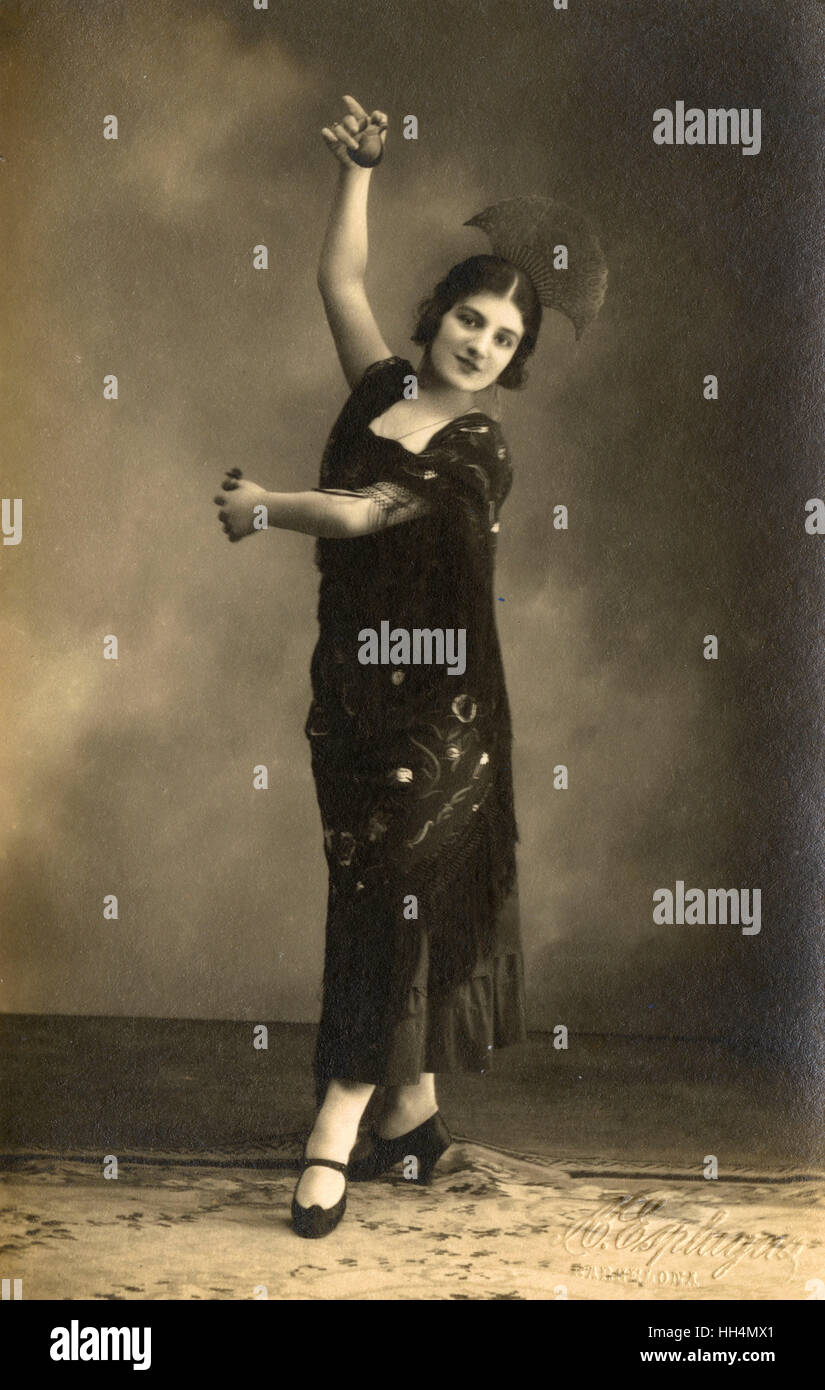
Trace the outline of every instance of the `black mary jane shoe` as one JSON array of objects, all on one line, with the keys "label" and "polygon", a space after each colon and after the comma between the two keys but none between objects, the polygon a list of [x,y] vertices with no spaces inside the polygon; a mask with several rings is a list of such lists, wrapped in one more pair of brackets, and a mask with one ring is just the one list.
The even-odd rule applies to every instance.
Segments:
[{"label": "black mary jane shoe", "polygon": [[[340,1223],[346,1208],[347,1195],[346,1186],[342,1198],[331,1208],[324,1208],[315,1203],[307,1209],[297,1202],[297,1197],[293,1195],[291,1215],[293,1231],[298,1235],[307,1238],[320,1238],[330,1233]],[[342,1173],[348,1178],[348,1165],[334,1160],[304,1156],[301,1165],[301,1173],[311,1166],[326,1166]]]},{"label": "black mary jane shoe", "polygon": [[349,1181],[368,1181],[387,1171],[400,1161],[415,1157],[417,1166],[415,1175],[407,1179],[410,1183],[418,1185],[429,1185],[434,1167],[453,1140],[442,1115],[438,1112],[410,1132],[392,1139],[383,1139],[373,1130],[371,1134],[373,1148],[365,1157],[351,1162],[349,1166]]}]

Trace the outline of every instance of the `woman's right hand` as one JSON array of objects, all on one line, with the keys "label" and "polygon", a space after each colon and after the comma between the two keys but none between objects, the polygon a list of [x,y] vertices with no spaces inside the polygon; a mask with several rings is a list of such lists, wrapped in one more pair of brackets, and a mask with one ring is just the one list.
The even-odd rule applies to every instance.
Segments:
[{"label": "woman's right hand", "polygon": [[366,168],[372,167],[381,161],[389,121],[385,113],[375,110],[369,116],[353,97],[346,95],[342,98],[347,105],[349,114],[331,126],[323,128],[321,133],[327,146],[343,166],[351,168],[355,165]]}]

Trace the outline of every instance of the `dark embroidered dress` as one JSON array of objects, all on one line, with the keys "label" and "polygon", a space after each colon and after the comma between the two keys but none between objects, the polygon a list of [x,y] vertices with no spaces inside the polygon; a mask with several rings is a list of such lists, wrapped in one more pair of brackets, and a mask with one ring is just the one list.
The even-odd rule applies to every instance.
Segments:
[{"label": "dark embroidered dress", "polygon": [[[403,396],[404,377],[415,373],[409,360],[393,357],[372,365],[347,401],[330,435],[321,464],[320,489],[355,491],[371,497],[388,524],[367,536],[316,542],[321,581],[318,614],[320,633],[311,665],[313,699],[306,722],[329,871],[322,1014],[314,1059],[319,1102],[331,1077],[388,1085],[416,1083],[422,1071],[482,1071],[493,1050],[526,1037],[515,852],[518,835],[513,806],[510,715],[495,621],[493,575],[498,515],[513,478],[498,423],[478,411],[465,414],[435,433],[425,451],[414,455],[399,442],[376,436],[367,426]],[[361,664],[362,629],[380,630],[383,621],[393,630],[466,630],[466,671],[451,675],[449,664]]]}]

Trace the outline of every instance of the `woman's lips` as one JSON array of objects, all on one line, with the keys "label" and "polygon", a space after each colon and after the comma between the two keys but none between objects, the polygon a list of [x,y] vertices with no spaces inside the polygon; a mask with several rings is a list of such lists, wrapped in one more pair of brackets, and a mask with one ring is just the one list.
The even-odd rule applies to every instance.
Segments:
[{"label": "woman's lips", "polygon": [[461,357],[457,354],[455,354],[456,359],[463,367],[474,372],[480,371],[480,368],[470,361]]}]

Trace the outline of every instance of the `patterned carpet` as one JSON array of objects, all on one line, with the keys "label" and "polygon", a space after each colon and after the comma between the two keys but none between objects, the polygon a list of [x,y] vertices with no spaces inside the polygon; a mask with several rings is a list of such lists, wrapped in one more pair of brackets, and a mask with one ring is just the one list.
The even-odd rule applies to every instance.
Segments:
[{"label": "patterned carpet", "polygon": [[594,1156],[547,1159],[458,1139],[439,1163],[431,1189],[406,1184],[399,1169],[374,1183],[350,1185],[347,1212],[336,1232],[320,1241],[301,1240],[290,1231],[289,1207],[297,1176],[298,1135],[267,1147],[195,1154],[136,1152],[120,1157],[117,1180],[103,1178],[100,1153],[9,1153],[2,1158],[4,1198],[0,1216],[2,1277],[23,1279],[23,1299],[38,1299],[521,1300],[576,1299],[805,1300],[825,1292],[825,1174],[787,1169],[759,1175],[742,1167],[713,1181],[651,1163],[630,1166]]}]

